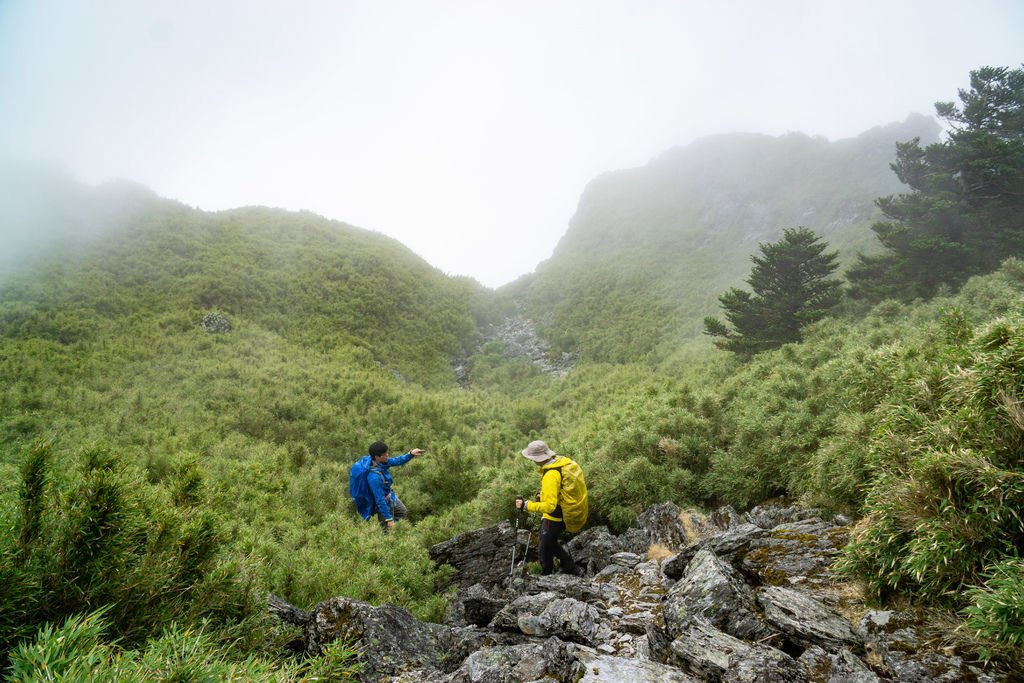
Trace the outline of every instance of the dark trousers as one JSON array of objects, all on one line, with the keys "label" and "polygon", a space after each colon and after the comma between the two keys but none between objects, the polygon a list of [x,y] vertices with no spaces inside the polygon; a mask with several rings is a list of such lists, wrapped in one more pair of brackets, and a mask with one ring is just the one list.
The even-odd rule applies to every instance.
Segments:
[{"label": "dark trousers", "polygon": [[[379,521],[383,529],[387,532],[387,520],[389,516],[395,521],[406,518],[408,513],[407,509],[403,502],[398,498],[396,494],[392,494],[393,496],[393,505],[391,506],[390,515],[385,512],[378,510],[377,515]],[[389,497],[388,502],[392,502]]]},{"label": "dark trousers", "polygon": [[569,554],[558,542],[559,535],[566,529],[564,522],[558,522],[542,518],[538,553],[542,571],[541,575],[548,575],[552,573],[553,565],[553,559],[557,557],[560,564],[560,570],[564,573],[575,573],[576,566],[574,560]]}]

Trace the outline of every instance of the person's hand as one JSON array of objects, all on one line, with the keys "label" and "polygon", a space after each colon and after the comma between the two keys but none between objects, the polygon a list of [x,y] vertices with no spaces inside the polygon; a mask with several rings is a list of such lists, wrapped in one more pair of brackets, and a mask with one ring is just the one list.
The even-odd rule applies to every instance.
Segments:
[{"label": "person's hand", "polygon": [[394,529],[396,523],[392,520],[388,520],[386,524],[388,529]]},{"label": "person's hand", "polygon": [[410,453],[415,457],[417,457],[423,455],[424,451],[424,450],[419,448],[415,448],[410,451]]},{"label": "person's hand", "polygon": [[521,497],[517,497],[515,500],[515,505],[517,509],[525,509],[526,505],[526,501]]}]

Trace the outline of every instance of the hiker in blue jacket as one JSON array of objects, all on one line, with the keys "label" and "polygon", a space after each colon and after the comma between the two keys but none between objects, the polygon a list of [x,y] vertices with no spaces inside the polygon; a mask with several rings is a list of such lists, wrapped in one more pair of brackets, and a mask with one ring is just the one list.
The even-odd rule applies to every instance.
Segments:
[{"label": "hiker in blue jacket", "polygon": [[409,462],[412,458],[422,456],[424,451],[416,447],[405,454],[391,458],[387,444],[379,441],[371,445],[368,452],[371,460],[371,464],[367,479],[367,483],[372,494],[378,519],[385,530],[394,528],[395,520],[407,518],[408,511],[403,502],[398,498],[393,489],[393,479],[388,470],[392,467],[404,465]]}]

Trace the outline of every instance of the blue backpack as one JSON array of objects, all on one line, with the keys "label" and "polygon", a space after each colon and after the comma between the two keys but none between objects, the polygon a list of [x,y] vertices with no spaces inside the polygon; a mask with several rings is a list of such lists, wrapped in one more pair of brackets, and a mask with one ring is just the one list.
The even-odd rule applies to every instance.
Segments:
[{"label": "blue backpack", "polygon": [[368,476],[371,465],[371,459],[369,455],[365,455],[350,467],[350,495],[354,502],[358,513],[366,520],[370,519],[375,511],[375,504],[373,494],[368,484]]}]

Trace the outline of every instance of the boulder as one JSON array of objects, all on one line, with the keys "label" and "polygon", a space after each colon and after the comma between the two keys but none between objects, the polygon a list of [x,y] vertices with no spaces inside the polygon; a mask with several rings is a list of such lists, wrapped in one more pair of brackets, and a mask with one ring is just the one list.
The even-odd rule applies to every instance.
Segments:
[{"label": "boulder", "polygon": [[607,527],[599,526],[586,529],[566,543],[564,547],[574,559],[579,567],[583,567],[588,575],[594,575],[607,565],[610,557],[615,554],[623,551],[623,541],[618,537],[611,535]]},{"label": "boulder", "polygon": [[906,611],[871,611],[862,618],[858,631],[869,651],[879,657],[894,680],[912,683],[966,681],[976,681],[983,682],[996,680],[993,676],[978,669],[955,654],[949,655],[922,647],[918,631],[922,621],[920,615]]},{"label": "boulder", "polygon": [[580,648],[577,654],[577,658],[585,668],[584,676],[576,683],[699,683],[699,680],[673,667],[643,659],[619,657],[598,653],[588,648]]},{"label": "boulder", "polygon": [[807,584],[818,587],[830,585],[835,578],[831,568],[836,557],[848,539],[848,529],[816,518],[810,518],[801,521],[779,525],[759,537],[751,540],[742,556],[737,558],[741,569],[760,583],[772,585],[784,585]]},{"label": "boulder", "polygon": [[532,594],[551,592],[564,597],[570,597],[583,602],[596,605],[603,603],[607,597],[602,586],[573,575],[561,574],[553,574],[545,576],[539,575],[527,577],[525,584],[525,592]]},{"label": "boulder", "polygon": [[506,604],[505,600],[494,596],[482,584],[478,583],[466,589],[459,589],[456,596],[448,606],[445,616],[445,623],[454,626],[463,626],[468,625],[485,626],[491,621],[496,613]]},{"label": "boulder", "polygon": [[562,639],[589,645],[597,645],[608,640],[611,634],[610,628],[604,620],[596,607],[572,598],[564,598],[553,592],[522,596],[509,603],[496,614],[490,625],[494,628],[518,630],[525,634],[537,637],[555,636]]},{"label": "boulder", "polygon": [[663,614],[666,629],[671,636],[677,637],[694,621],[713,626],[736,638],[751,640],[760,640],[774,633],[757,615],[758,610],[757,603],[753,590],[743,582],[737,571],[717,558],[713,553],[706,549],[698,552],[689,565],[683,578],[669,589],[664,601]]},{"label": "boulder", "polygon": [[451,683],[520,683],[530,681],[576,681],[582,675],[583,665],[576,659],[574,646],[553,637],[545,641],[511,646],[485,647],[469,655],[451,678]]},{"label": "boulder", "polygon": [[233,325],[227,317],[218,312],[210,312],[205,314],[199,326],[206,332],[212,334],[229,333],[233,330]]},{"label": "boulder", "polygon": [[757,594],[757,602],[762,608],[765,620],[773,627],[785,634],[786,639],[803,649],[817,645],[832,653],[848,648],[863,651],[862,639],[854,632],[850,622],[805,593],[788,588],[769,586],[760,589]]},{"label": "boulder", "polygon": [[743,523],[728,529],[722,533],[711,537],[695,545],[689,546],[680,551],[676,556],[664,562],[662,568],[665,575],[671,579],[677,580],[683,575],[690,560],[702,549],[708,549],[717,556],[735,565],[740,563],[754,542],[766,536],[769,532],[755,525],[748,523]]},{"label": "boulder", "polygon": [[409,669],[420,668],[440,669],[447,653],[452,648],[453,640],[450,629],[440,625],[421,622],[405,610],[389,605],[375,607],[365,602],[336,597],[319,603],[311,610],[305,632],[307,653],[318,655],[323,646],[339,638],[343,638],[363,645],[360,660],[363,665],[361,680],[370,683],[378,681],[383,677]]},{"label": "boulder", "polygon": [[669,664],[677,664],[702,680],[753,683],[784,683],[806,681],[803,669],[792,657],[777,649],[754,643],[747,643],[710,626],[692,622],[670,645]]},{"label": "boulder", "polygon": [[769,530],[783,524],[791,524],[810,519],[820,518],[820,510],[795,506],[769,505],[760,505],[754,507],[743,516],[746,522],[754,524],[764,529]]},{"label": "boulder", "polygon": [[652,545],[659,545],[671,550],[678,550],[688,545],[686,530],[680,518],[681,511],[674,503],[659,503],[651,506],[637,517],[636,526],[629,529],[622,535],[623,550],[645,556]]},{"label": "boulder", "polygon": [[[539,576],[517,572],[509,582],[513,529],[507,522],[463,534],[430,550],[435,562],[453,564],[458,590],[443,625],[421,623],[404,610],[342,598],[323,601],[307,612],[270,595],[270,611],[304,630],[296,648],[314,654],[330,641],[342,637],[360,648],[363,683],[406,683],[664,681],[693,681],[873,683],[879,680],[920,681],[1008,681],[1007,676],[979,670],[952,651],[940,650],[917,635],[922,621],[914,612],[869,612],[856,629],[832,608],[850,597],[831,573],[831,564],[847,533],[843,525],[822,520],[815,511],[776,507],[755,509],[745,518],[725,507],[705,517],[664,504],[647,509],[630,532],[617,539],[601,526],[575,537],[572,551],[590,567],[591,578],[563,575]],[[650,544],[670,545],[688,543],[667,560],[663,552],[646,552]]]},{"label": "boulder", "polygon": [[[437,565],[447,564],[457,569],[451,581],[466,589],[475,584],[480,584],[489,590],[495,587],[503,586],[507,583],[512,567],[513,541],[517,539],[513,527],[508,521],[503,521],[496,525],[470,531],[433,546],[429,550],[429,555]],[[523,557],[523,544],[519,543],[516,553],[517,559]]]}]

